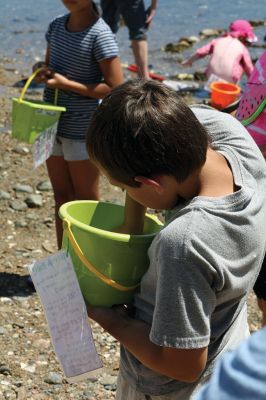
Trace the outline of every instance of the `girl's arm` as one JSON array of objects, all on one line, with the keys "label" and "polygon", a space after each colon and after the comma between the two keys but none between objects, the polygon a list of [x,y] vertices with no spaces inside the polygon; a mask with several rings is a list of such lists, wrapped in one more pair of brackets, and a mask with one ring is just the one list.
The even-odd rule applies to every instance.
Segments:
[{"label": "girl's arm", "polygon": [[191,55],[188,59],[184,60],[181,64],[184,66],[192,66],[193,62],[208,55],[212,53],[217,39],[215,39],[210,42],[196,50],[196,52]]},{"label": "girl's arm", "polygon": [[104,98],[111,90],[114,87],[119,85],[124,82],[123,75],[119,57],[112,57],[99,62],[100,67],[104,77],[104,81],[99,83],[91,84],[85,84],[81,83],[71,80],[64,76],[60,74],[51,72],[50,77],[48,75],[46,82],[47,86],[51,88],[57,88],[63,90],[71,91],[80,95],[93,98],[100,99]]}]

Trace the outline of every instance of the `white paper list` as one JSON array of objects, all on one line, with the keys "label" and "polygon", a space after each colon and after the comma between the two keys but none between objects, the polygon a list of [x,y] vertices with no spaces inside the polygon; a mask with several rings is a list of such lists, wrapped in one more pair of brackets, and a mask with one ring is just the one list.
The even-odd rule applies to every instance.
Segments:
[{"label": "white paper list", "polygon": [[69,382],[76,382],[80,380],[85,379],[90,375],[89,372],[102,367],[102,363],[96,351],[88,318],[86,308],[74,270],[71,259],[63,250],[42,260],[37,261],[29,266],[29,269],[34,285],[39,296],[44,310],[54,349],[66,377]]}]

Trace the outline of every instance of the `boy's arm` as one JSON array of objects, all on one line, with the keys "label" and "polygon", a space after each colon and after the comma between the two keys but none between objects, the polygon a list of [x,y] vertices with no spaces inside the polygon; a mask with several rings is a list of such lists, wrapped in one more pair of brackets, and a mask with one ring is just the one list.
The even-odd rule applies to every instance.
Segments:
[{"label": "boy's arm", "polygon": [[104,98],[111,90],[114,87],[122,84],[124,79],[120,62],[120,60],[117,56],[100,61],[99,64],[101,69],[104,77],[104,81],[99,83],[91,84],[85,84],[71,80],[64,76],[60,74],[51,72],[50,78],[49,76],[46,81],[46,85],[51,88],[57,88],[63,90],[71,91],[80,95],[87,97],[95,98],[100,99]]},{"label": "boy's arm", "polygon": [[88,306],[88,315],[102,326],[108,332],[127,348],[127,350],[135,356],[139,361],[152,370],[160,374],[185,382],[195,382],[201,375],[206,365],[208,351],[207,347],[194,349],[181,349],[159,346],[151,342],[149,338],[150,331],[150,327],[142,321],[133,319],[128,316],[125,307],[121,306],[112,308],[94,307]]},{"label": "boy's arm", "polygon": [[116,232],[121,233],[132,234],[139,235],[143,233],[144,220],[145,216],[146,208],[131,198],[127,193],[126,195],[124,215],[124,221],[122,226],[115,230]]}]

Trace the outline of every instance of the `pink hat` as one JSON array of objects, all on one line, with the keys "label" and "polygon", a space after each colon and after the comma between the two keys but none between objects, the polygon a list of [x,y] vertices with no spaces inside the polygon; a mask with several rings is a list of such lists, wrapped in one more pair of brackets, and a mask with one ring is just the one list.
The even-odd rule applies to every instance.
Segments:
[{"label": "pink hat", "polygon": [[235,21],[231,23],[229,28],[230,30],[229,34],[233,37],[238,38],[242,37],[243,38],[247,41],[251,43],[257,42],[258,40],[257,36],[254,33],[253,28],[250,23],[246,20],[235,20]]}]

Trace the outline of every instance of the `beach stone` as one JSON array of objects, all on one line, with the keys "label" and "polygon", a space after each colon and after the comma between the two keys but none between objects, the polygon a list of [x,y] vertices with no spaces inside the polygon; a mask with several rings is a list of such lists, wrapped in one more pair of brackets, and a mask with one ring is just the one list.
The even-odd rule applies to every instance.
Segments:
[{"label": "beach stone", "polygon": [[219,36],[221,32],[221,30],[215,29],[206,28],[201,31],[200,30],[200,35],[207,38],[210,37],[215,36]]},{"label": "beach stone", "polygon": [[41,207],[43,205],[42,196],[37,194],[33,194],[29,196],[25,199],[26,204],[31,208]]},{"label": "beach stone", "polygon": [[0,374],[7,375],[12,375],[11,371],[7,365],[3,364],[1,365],[0,366]]},{"label": "beach stone", "polygon": [[17,397],[16,392],[9,390],[11,391],[5,391],[4,394],[4,399],[9,400],[17,399]]},{"label": "beach stone", "polygon": [[27,205],[24,201],[20,200],[13,200],[10,204],[10,206],[13,210],[18,211],[25,211],[23,210],[27,209]]},{"label": "beach stone", "polygon": [[44,382],[51,384],[61,384],[63,382],[63,378],[61,374],[54,372],[49,372],[47,376],[44,380]]},{"label": "beach stone", "polygon": [[11,198],[10,194],[7,192],[0,190],[0,200],[6,200]]},{"label": "beach stone", "polygon": [[33,189],[30,185],[18,184],[13,187],[13,189],[17,192],[32,193],[33,193]]},{"label": "beach stone", "polygon": [[41,181],[43,182],[38,183],[37,188],[40,191],[50,191],[52,190],[52,186],[50,182],[51,181]]},{"label": "beach stone", "polygon": [[27,227],[28,226],[27,222],[23,219],[19,219],[21,220],[16,220],[15,222],[15,226],[16,228],[20,228]]},{"label": "beach stone", "polygon": [[28,154],[30,150],[29,149],[29,148],[22,144],[18,144],[13,150],[15,153],[22,154]]}]

